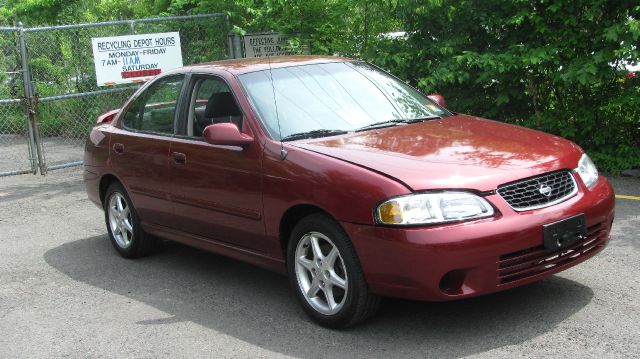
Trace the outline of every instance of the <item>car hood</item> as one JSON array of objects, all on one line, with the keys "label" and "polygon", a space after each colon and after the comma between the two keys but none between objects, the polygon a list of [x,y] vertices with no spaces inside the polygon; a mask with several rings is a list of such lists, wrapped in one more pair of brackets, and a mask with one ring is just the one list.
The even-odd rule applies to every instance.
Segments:
[{"label": "car hood", "polygon": [[578,146],[563,138],[534,130],[485,119],[464,115],[456,115],[441,119],[354,133],[326,138],[295,141],[292,145],[349,162],[396,179],[413,190],[440,189],[473,189],[481,191],[495,190],[500,184],[554,170],[575,168],[582,152]]}]

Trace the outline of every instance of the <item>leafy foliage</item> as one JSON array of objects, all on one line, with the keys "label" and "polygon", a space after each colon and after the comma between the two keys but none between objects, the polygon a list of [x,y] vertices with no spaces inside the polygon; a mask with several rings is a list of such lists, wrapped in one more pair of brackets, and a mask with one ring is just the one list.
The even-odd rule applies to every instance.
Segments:
[{"label": "leafy foliage", "polygon": [[[601,0],[579,1],[535,1],[523,0],[501,1],[471,0],[456,1],[434,0],[429,1],[399,0],[395,10],[409,36],[399,50],[397,43],[372,59],[401,74],[427,92],[439,92],[446,96],[452,109],[499,119],[551,132],[574,140],[590,152],[604,170],[615,172],[627,167],[640,166],[640,91],[636,78],[625,79],[624,63],[638,63],[639,7],[627,2]],[[398,49],[403,56],[397,57]]]},{"label": "leafy foliage", "polygon": [[[551,132],[575,141],[588,151],[603,170],[615,172],[631,167],[640,167],[640,91],[638,76],[626,77],[625,64],[637,64],[639,57],[640,7],[636,2],[608,0],[240,0],[99,0],[92,2],[77,0],[8,0],[0,9],[0,21],[12,26],[19,19],[29,25],[86,22],[174,14],[224,12],[228,14],[236,32],[277,31],[290,34],[299,34],[310,43],[312,53],[361,57],[373,62],[427,92],[439,92],[446,97],[450,107],[454,110],[502,120]],[[44,58],[39,58],[31,65],[54,80],[64,75]],[[389,36],[384,34],[400,29],[406,36]]]}]

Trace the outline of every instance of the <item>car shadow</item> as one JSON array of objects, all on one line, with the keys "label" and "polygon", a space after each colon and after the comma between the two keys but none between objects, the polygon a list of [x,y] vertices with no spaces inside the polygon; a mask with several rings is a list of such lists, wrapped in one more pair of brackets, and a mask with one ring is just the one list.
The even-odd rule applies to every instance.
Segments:
[{"label": "car shadow", "polygon": [[363,325],[343,331],[325,329],[310,322],[296,302],[286,277],[237,261],[176,244],[170,244],[163,250],[149,257],[127,261],[116,254],[106,236],[102,235],[66,243],[45,253],[44,258],[48,264],[73,279],[146,304],[165,312],[168,316],[136,322],[141,325],[158,325],[177,322],[190,321],[266,349],[288,355],[305,357],[332,356],[413,356],[450,358],[464,356],[526,341],[550,331],[557,325],[586,306],[594,296],[591,289],[573,281],[555,276],[528,286],[483,297],[445,303],[428,303],[386,298],[378,315]]},{"label": "car shadow", "polygon": [[82,178],[72,178],[62,181],[49,181],[43,180],[39,182],[34,182],[30,184],[10,184],[0,183],[0,193],[2,193],[1,198],[3,202],[10,202],[30,198],[36,196],[42,196],[46,198],[51,199],[75,193],[82,192],[84,189],[82,185]]}]

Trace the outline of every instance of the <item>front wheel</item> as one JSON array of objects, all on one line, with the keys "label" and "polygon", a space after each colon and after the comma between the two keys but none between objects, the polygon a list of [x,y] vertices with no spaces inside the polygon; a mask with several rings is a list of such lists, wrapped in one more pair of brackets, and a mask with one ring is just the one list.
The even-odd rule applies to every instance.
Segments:
[{"label": "front wheel", "polygon": [[313,214],[303,219],[295,226],[290,239],[287,254],[288,269],[291,283],[304,309],[310,317],[321,325],[333,328],[344,328],[358,324],[374,314],[379,306],[379,297],[369,293],[359,262],[350,240],[339,225],[331,218],[322,214]]}]

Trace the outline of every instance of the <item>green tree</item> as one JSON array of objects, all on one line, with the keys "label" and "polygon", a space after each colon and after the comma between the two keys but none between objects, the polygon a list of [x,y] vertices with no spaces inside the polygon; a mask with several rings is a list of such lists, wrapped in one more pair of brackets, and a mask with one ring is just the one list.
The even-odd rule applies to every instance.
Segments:
[{"label": "green tree", "polygon": [[402,45],[402,58],[397,57],[397,46],[385,51],[381,48],[375,61],[385,65],[428,92],[439,92],[445,95],[453,109],[535,127],[573,139],[594,155],[602,167],[615,172],[627,166],[640,166],[640,95],[636,80],[625,80],[624,64],[637,63],[640,7],[624,1],[596,0],[565,1],[521,0],[504,1],[486,0],[397,0],[396,13],[409,37]]},{"label": "green tree", "polygon": [[[445,95],[452,109],[542,129],[574,140],[589,152],[602,169],[615,172],[628,167],[640,167],[640,76],[626,78],[625,65],[639,63],[640,7],[636,2],[617,0],[257,0],[149,0],[132,2],[128,0],[8,0],[0,3],[0,23],[11,26],[22,20],[28,26],[100,21],[129,18],[214,12],[223,12],[229,15],[236,32],[278,31],[287,34],[299,34],[314,54],[342,55],[367,59],[389,70],[427,92],[439,92]],[[70,68],[79,69],[72,62],[87,62],[82,57],[82,45],[61,37],[42,40],[52,45],[51,52],[33,60],[34,70],[54,83],[65,81],[83,82],[90,86],[92,81],[85,68],[74,74],[50,59],[68,56]],[[401,29],[407,36],[393,39],[383,34]],[[206,47],[207,39],[198,38],[189,45]],[[203,52],[199,61],[207,60],[212,54]],[[83,83],[71,83],[67,85],[79,89]],[[143,31],[156,29],[150,25]]]},{"label": "green tree", "polygon": [[224,11],[230,15],[233,23],[240,32],[278,31],[287,34],[300,34],[302,38],[309,41],[313,54],[322,54],[354,56],[364,56],[371,51],[371,45],[380,34],[400,27],[392,13],[393,8],[391,4],[385,1],[349,0],[239,0],[235,1],[219,0],[182,0],[172,3],[171,10],[175,12],[187,11],[191,13]]}]

